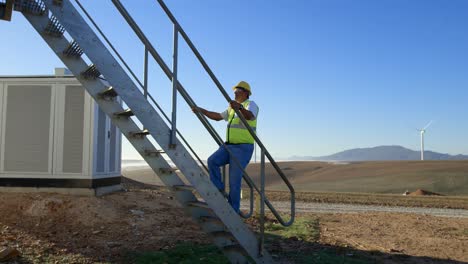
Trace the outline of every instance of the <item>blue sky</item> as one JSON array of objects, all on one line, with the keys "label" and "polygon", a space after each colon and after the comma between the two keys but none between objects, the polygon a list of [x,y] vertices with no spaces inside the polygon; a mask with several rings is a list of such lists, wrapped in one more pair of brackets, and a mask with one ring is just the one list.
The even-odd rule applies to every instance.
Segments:
[{"label": "blue sky", "polygon": [[[171,0],[167,4],[227,91],[240,80],[248,81],[252,87],[252,98],[260,107],[258,133],[272,155],[280,159],[291,156],[321,156],[352,148],[386,145],[401,145],[415,150],[419,150],[419,129],[434,119],[426,134],[426,150],[455,154],[468,154],[468,124],[467,120],[468,84],[468,1],[461,0],[443,1],[411,0],[364,1],[336,0],[253,1]],[[0,75],[51,74],[54,68],[63,65],[21,15],[15,12],[12,23],[0,22],[0,33],[2,40],[2,62],[0,66]],[[82,1],[83,3],[138,75],[142,77],[144,47],[118,15],[110,1]],[[199,105],[211,110],[223,111],[227,103],[180,39],[179,79]],[[168,65],[172,65],[172,27],[155,0],[140,0],[137,5],[122,1],[165,60]],[[217,146],[179,96],[178,124],[181,131],[201,156],[205,159]],[[170,84],[153,60],[150,64],[150,89],[170,116]],[[138,158],[137,153],[124,141],[123,158]],[[212,121],[215,128],[224,137],[225,123]]]}]

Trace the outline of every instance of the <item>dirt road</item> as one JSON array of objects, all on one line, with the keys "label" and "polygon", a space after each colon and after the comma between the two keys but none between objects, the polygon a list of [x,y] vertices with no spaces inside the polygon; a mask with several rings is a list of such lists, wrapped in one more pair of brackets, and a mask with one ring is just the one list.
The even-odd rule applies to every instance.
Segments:
[{"label": "dirt road", "polygon": [[[376,206],[372,205],[341,204],[331,203],[314,203],[296,202],[295,207],[297,213],[353,213],[376,212],[410,213],[446,217],[468,218],[468,210],[460,209],[425,208],[407,207]],[[281,202],[271,202],[277,211],[288,213],[290,210],[290,202],[279,201]],[[248,201],[242,201],[242,210],[248,210]]]}]

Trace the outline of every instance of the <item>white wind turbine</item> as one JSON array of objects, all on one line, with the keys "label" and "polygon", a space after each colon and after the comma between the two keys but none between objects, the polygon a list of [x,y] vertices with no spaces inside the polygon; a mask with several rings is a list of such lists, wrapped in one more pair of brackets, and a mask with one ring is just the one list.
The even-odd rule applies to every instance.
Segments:
[{"label": "white wind turbine", "polygon": [[425,127],[421,129],[416,129],[420,132],[421,148],[421,160],[424,160],[424,134],[427,128],[431,125],[433,121],[431,120]]}]

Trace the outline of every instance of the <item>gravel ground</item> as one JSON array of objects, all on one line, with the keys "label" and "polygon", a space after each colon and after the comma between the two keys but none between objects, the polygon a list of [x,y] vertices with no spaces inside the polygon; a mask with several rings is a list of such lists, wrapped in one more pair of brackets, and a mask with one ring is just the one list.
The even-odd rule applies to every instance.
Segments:
[{"label": "gravel ground", "polygon": [[[296,202],[295,207],[297,212],[331,213],[349,213],[372,212],[386,212],[409,213],[423,214],[437,216],[447,217],[468,218],[468,210],[458,209],[425,208],[405,207],[394,207],[386,206],[364,205],[344,204],[322,203],[312,203]],[[277,202],[272,202],[273,206],[280,212],[289,212],[291,207],[290,202],[276,201]],[[242,201],[241,209],[246,210],[248,209],[248,201]]]}]

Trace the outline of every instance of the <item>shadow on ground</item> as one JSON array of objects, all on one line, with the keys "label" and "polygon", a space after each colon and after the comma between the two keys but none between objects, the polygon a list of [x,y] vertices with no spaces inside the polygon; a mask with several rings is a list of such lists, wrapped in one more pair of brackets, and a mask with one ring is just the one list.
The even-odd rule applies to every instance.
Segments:
[{"label": "shadow on ground", "polygon": [[401,263],[408,264],[412,263],[419,264],[427,264],[431,263],[438,264],[466,264],[466,262],[444,259],[438,259],[430,257],[418,256],[412,256],[396,252],[392,253],[376,251],[365,251],[346,246],[327,245],[314,242],[301,241],[296,238],[285,238],[269,234],[266,238],[266,248],[275,259],[280,263],[306,263],[329,264],[355,264],[392,263]]}]

